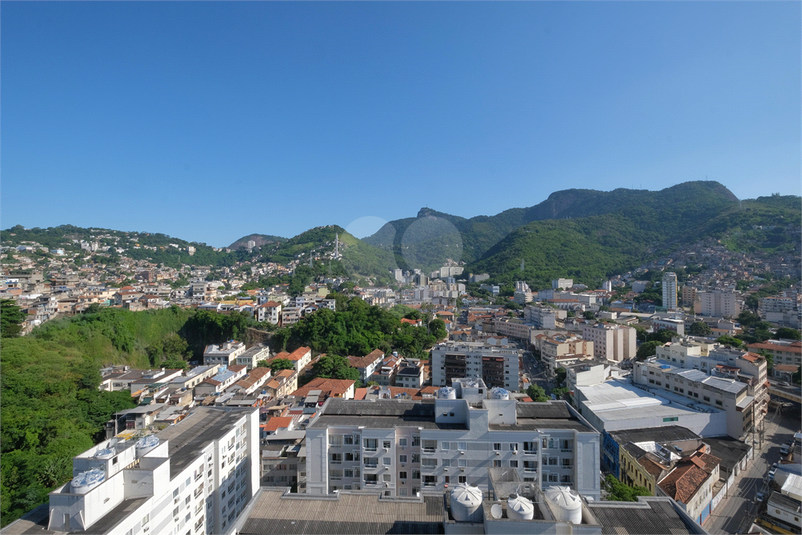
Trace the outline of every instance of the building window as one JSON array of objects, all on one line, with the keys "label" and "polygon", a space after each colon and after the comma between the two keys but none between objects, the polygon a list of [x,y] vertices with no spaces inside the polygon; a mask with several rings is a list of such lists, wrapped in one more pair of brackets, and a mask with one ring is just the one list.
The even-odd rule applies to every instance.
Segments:
[{"label": "building window", "polygon": [[510,443],[509,446],[510,451],[518,451],[518,443]]},{"label": "building window", "polygon": [[462,458],[458,460],[458,466],[461,467],[467,467],[467,460]]},{"label": "building window", "polygon": [[342,453],[331,453],[331,463],[335,464],[339,464],[342,463],[343,457]]},{"label": "building window", "polygon": [[501,449],[501,443],[493,443],[493,450],[496,451],[500,451]]},{"label": "building window", "polygon": [[461,483],[466,483],[467,481],[467,480],[466,476],[458,476],[458,482]]},{"label": "building window", "polygon": [[510,460],[509,463],[510,467],[515,468],[519,467],[518,466],[518,461],[516,460]]},{"label": "building window", "polygon": [[400,438],[399,441],[399,445],[403,447],[406,447],[408,442],[407,438]]},{"label": "building window", "polygon": [[723,402],[721,400],[717,400],[715,401],[716,405],[721,406],[723,405]]},{"label": "building window", "polygon": [[420,454],[413,453],[412,456],[412,463],[420,463]]},{"label": "building window", "polygon": [[437,442],[434,440],[424,440],[423,442],[422,449],[423,453],[434,453],[436,450],[436,446]]},{"label": "building window", "polygon": [[533,442],[524,442],[524,454],[533,454],[537,453],[537,442],[531,441]]},{"label": "building window", "polygon": [[426,487],[435,487],[437,484],[437,476],[431,475],[425,475],[423,481],[423,486]]},{"label": "building window", "polygon": [[391,441],[387,440],[383,441],[383,448],[388,449],[392,448],[391,447]]},{"label": "building window", "polygon": [[494,460],[493,462],[493,466],[496,467],[501,467],[502,464],[501,460]]},{"label": "building window", "polygon": [[441,450],[449,450],[449,446],[450,446],[448,441],[444,441],[442,442],[441,443]]},{"label": "building window", "polygon": [[407,461],[407,455],[400,455],[399,458],[399,462],[402,463],[406,463]]},{"label": "building window", "polygon": [[420,446],[420,436],[413,436],[412,439],[412,447],[416,447]]},{"label": "building window", "polygon": [[329,443],[330,446],[339,447],[343,446],[343,435],[329,435],[328,439]]},{"label": "building window", "polygon": [[383,465],[389,466],[390,464],[391,466],[391,458],[389,457],[383,457],[382,460]]},{"label": "building window", "polygon": [[368,451],[373,452],[377,451],[378,445],[378,440],[376,439],[364,439],[363,442],[364,447],[365,451]]},{"label": "building window", "polygon": [[399,478],[404,480],[407,479],[407,473],[406,471],[402,471],[400,472],[399,473]]},{"label": "building window", "polygon": [[467,443],[465,442],[458,442],[458,449],[461,450],[467,450]]}]

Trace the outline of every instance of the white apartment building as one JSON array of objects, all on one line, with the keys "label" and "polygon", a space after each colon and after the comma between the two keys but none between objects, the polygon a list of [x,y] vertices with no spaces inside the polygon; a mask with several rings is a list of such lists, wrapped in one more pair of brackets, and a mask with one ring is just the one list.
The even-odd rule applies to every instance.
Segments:
[{"label": "white apartment building", "polygon": [[235,365],[245,365],[248,372],[249,372],[258,366],[259,362],[270,358],[270,351],[268,346],[259,345],[255,345],[235,357]]},{"label": "white apartment building", "polygon": [[205,347],[203,361],[203,365],[231,365],[238,356],[245,352],[246,348],[245,343],[232,340],[219,345],[212,344]]},{"label": "white apartment building", "polygon": [[255,310],[254,315],[257,322],[269,322],[276,325],[280,323],[282,308],[282,304],[271,300],[258,305]]},{"label": "white apartment building", "polygon": [[594,356],[608,360],[618,362],[632,358],[637,354],[636,329],[632,327],[606,323],[597,323],[595,324],[582,324],[582,336],[585,340],[593,342]]},{"label": "white apartment building", "polygon": [[481,377],[486,384],[491,387],[502,387],[510,391],[519,391],[520,350],[510,346],[493,346],[480,342],[457,342],[451,341],[436,345],[431,351],[432,373],[432,386],[448,386],[455,378],[474,377]]},{"label": "white apartment building", "polygon": [[532,326],[526,324],[517,319],[501,318],[495,318],[493,322],[495,333],[505,336],[522,340],[529,340]]},{"label": "white apartment building", "polygon": [[573,279],[558,278],[558,279],[552,281],[552,288],[555,289],[566,289],[564,290],[570,289],[573,285]]},{"label": "white apartment building", "polygon": [[525,316],[526,322],[538,329],[553,329],[557,327],[557,321],[562,322],[567,316],[567,311],[546,306],[536,305],[532,305],[525,308]]},{"label": "white apartment building", "polygon": [[741,310],[740,304],[738,300],[738,294],[733,290],[726,290],[717,289],[706,291],[697,291],[696,298],[699,302],[700,307],[699,312],[700,315],[714,317],[728,317],[732,318],[736,317],[740,314]]},{"label": "white apartment building", "polygon": [[662,306],[668,310],[674,310],[678,309],[677,294],[677,277],[675,272],[665,272],[662,279]]},{"label": "white apartment building", "polygon": [[596,500],[600,498],[600,435],[566,402],[520,403],[510,399],[485,399],[486,394],[469,399],[454,399],[453,389],[432,402],[396,400],[346,400],[330,398],[307,429],[307,494],[327,494],[339,490],[381,490],[385,496],[411,496],[442,493],[449,486],[466,483],[488,489],[488,467],[515,469],[523,481],[536,483],[540,489],[557,484],[568,486]]},{"label": "white apartment building", "polygon": [[259,488],[258,410],[253,408],[243,409],[198,407],[182,421],[157,434],[138,440],[119,438],[108,440],[74,458],[73,465],[74,479],[50,494],[48,530],[132,535],[136,533],[150,533],[168,535],[233,533],[235,524]]}]

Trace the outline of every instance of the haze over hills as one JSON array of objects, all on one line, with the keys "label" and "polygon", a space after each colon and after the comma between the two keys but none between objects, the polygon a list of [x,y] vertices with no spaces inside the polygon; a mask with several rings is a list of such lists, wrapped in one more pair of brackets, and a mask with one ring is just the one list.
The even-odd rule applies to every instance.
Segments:
[{"label": "haze over hills", "polygon": [[[802,218],[799,196],[774,196],[741,201],[719,182],[687,182],[658,191],[617,189],[609,192],[575,189],[554,192],[544,201],[531,207],[510,209],[493,216],[479,216],[468,219],[423,207],[415,217],[390,221],[374,234],[360,241],[337,225],[316,227],[289,239],[263,234],[250,234],[233,243],[231,252],[158,234],[86,229],[66,225],[47,229],[14,227],[3,232],[3,245],[17,245],[27,240],[52,248],[62,247],[69,251],[81,250],[75,241],[102,234],[101,245],[125,246],[124,256],[161,263],[173,267],[183,264],[230,266],[239,261],[288,263],[294,260],[303,263],[313,256],[324,259],[333,257],[335,234],[340,236],[340,262],[329,262],[325,271],[333,275],[370,276],[388,282],[389,270],[420,268],[425,274],[451,261],[465,263],[465,273],[489,273],[492,281],[506,283],[522,279],[535,286],[547,285],[551,279],[563,276],[591,285],[680,248],[712,237],[732,250],[799,255]],[[243,248],[251,238],[258,244],[251,252]],[[197,249],[191,257],[186,250],[190,244]]]}]

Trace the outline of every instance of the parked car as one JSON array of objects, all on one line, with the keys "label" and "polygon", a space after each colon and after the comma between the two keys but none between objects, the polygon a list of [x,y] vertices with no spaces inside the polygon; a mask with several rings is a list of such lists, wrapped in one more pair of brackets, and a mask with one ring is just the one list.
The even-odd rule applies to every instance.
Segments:
[{"label": "parked car", "polygon": [[765,496],[763,492],[757,492],[756,497],[756,501],[760,503],[762,503],[764,500]]},{"label": "parked car", "polygon": [[776,471],[776,467],[772,467],[769,472],[768,475],[769,480],[772,481],[774,478]]}]

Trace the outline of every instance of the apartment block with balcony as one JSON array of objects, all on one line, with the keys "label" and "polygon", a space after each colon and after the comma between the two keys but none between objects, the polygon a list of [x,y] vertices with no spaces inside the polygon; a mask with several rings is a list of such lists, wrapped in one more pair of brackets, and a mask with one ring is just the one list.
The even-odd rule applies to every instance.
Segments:
[{"label": "apartment block with balcony", "polygon": [[593,357],[594,353],[594,343],[577,336],[557,334],[551,337],[544,337],[540,339],[539,346],[541,354],[541,358],[548,367],[551,372],[555,374],[557,367],[565,367],[568,365],[564,359],[561,363],[560,358],[569,355],[580,356],[584,356],[589,359]]},{"label": "apartment block with balcony", "polygon": [[488,467],[513,469],[518,472],[522,480],[543,487],[557,484],[571,487],[581,493],[599,499],[599,433],[565,402],[521,403],[508,399],[454,399],[452,389],[441,389],[441,396],[433,402],[379,399],[374,401],[329,399],[307,429],[307,494],[327,494],[339,490],[379,490],[386,496],[411,496],[441,493],[449,486],[466,483],[488,489]]},{"label": "apartment block with balcony", "polygon": [[205,347],[203,359],[203,364],[208,366],[217,364],[227,366],[233,364],[236,358],[245,352],[246,348],[245,343],[232,340],[219,345],[212,344]]},{"label": "apartment block with balcony", "polygon": [[537,305],[525,306],[524,316],[527,323],[532,325],[537,329],[555,329],[567,316],[567,311],[547,306]]},{"label": "apartment block with balcony", "polygon": [[241,409],[198,407],[183,420],[158,433],[139,440],[110,439],[73,459],[73,481],[50,493],[48,529],[56,531],[88,532],[105,534],[152,533],[177,533],[204,534],[233,533],[236,523],[259,488],[258,410],[254,409]]},{"label": "apartment block with balcony", "polygon": [[454,378],[473,377],[481,377],[487,385],[491,387],[498,386],[514,392],[519,389],[520,351],[516,347],[491,345],[480,342],[452,342],[440,343],[431,350],[432,376],[432,386],[448,386]]}]

